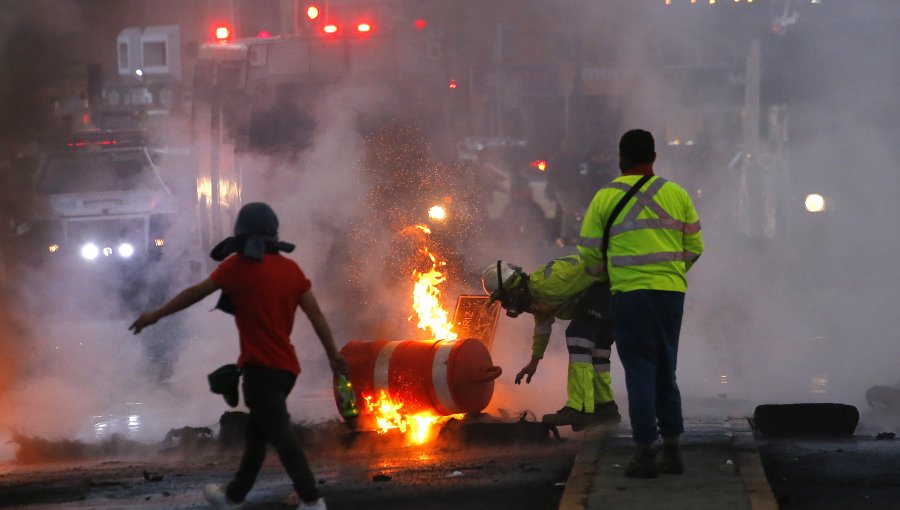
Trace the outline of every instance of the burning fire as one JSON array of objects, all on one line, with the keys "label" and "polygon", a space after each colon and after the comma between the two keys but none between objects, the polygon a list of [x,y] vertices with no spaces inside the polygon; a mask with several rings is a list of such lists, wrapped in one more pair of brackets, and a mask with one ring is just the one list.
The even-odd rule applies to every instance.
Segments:
[{"label": "burning fire", "polygon": [[417,328],[432,332],[431,338],[438,340],[456,340],[459,336],[452,331],[452,324],[448,317],[448,312],[441,306],[439,285],[445,281],[446,277],[439,268],[445,266],[446,262],[437,258],[426,246],[419,250],[431,260],[431,269],[425,272],[414,270],[413,275],[415,280],[413,292],[413,308],[418,318]]},{"label": "burning fire", "polygon": [[459,418],[464,415],[439,416],[430,412],[424,412],[413,415],[407,415],[399,412],[403,406],[402,402],[395,402],[382,390],[377,400],[373,402],[373,397],[369,396],[365,397],[368,412],[375,416],[379,434],[383,434],[391,430],[396,429],[405,434],[412,444],[424,444],[433,438],[432,426],[438,423],[442,423],[452,418]]},{"label": "burning fire", "polygon": [[[441,304],[439,287],[447,278],[440,268],[446,266],[446,262],[430,251],[426,243],[419,251],[431,261],[431,268],[425,272],[414,270],[412,275],[414,282],[412,307],[418,318],[417,328],[431,332],[430,340],[455,340],[459,337],[452,329],[452,325],[447,312]],[[412,415],[401,413],[403,403],[392,399],[382,390],[376,400],[371,396],[364,396],[368,413],[375,417],[379,433],[383,434],[392,429],[396,429],[405,434],[412,444],[424,444],[433,438],[433,425],[443,423],[453,418],[462,419],[463,414],[443,416],[427,411]],[[432,232],[426,225],[417,225],[404,231],[417,231],[427,235]]]}]

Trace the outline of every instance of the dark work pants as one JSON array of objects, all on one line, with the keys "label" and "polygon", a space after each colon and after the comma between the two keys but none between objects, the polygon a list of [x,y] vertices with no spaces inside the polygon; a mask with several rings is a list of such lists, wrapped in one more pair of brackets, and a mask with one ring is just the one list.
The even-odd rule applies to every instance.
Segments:
[{"label": "dark work pants", "polygon": [[676,381],[677,354],[685,294],[679,292],[644,290],[614,293],[612,299],[616,345],[625,373],[629,407],[629,413],[635,442],[646,444],[653,443],[660,433],[664,438],[679,436],[684,430],[680,393]]},{"label": "dark work pants", "polygon": [[611,348],[614,340],[610,305],[610,290],[606,284],[596,284],[586,290],[577,303],[577,311],[566,330],[566,338],[582,338],[587,340],[591,343],[592,347],[568,345],[568,351],[571,359],[573,355],[579,355],[588,356],[595,369],[599,372],[609,372]]},{"label": "dark work pants", "polygon": [[286,399],[294,385],[296,376],[288,372],[252,366],[244,366],[242,370],[244,400],[250,411],[250,415],[245,432],[246,443],[239,469],[227,487],[226,494],[233,501],[242,502],[253,486],[265,459],[269,442],[273,445],[283,466],[291,479],[295,490],[302,500],[310,502],[320,498],[316,482],[305,455],[291,429],[290,418],[286,406]]}]

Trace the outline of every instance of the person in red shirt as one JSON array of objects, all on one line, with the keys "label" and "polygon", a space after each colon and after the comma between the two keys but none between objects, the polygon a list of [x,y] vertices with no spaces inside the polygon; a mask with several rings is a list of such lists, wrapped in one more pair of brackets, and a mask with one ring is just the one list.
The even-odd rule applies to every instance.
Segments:
[{"label": "person in red shirt", "polygon": [[158,309],[144,313],[128,328],[136,334],[164,317],[189,307],[219,289],[223,291],[217,307],[234,315],[240,341],[239,365],[243,379],[243,395],[250,415],[245,434],[246,443],[239,469],[227,486],[211,484],[204,491],[206,499],[216,508],[239,508],[251,489],[265,458],[267,443],[273,445],[301,500],[300,508],[326,508],[303,450],[292,433],[286,401],[300,371],[300,364],[290,338],[297,306],[305,313],[328,356],[332,370],[336,373],[347,373],[347,363],[337,349],[328,323],[311,289],[311,283],[297,264],[279,253],[292,251],[295,247],[278,239],[278,220],[273,210],[265,203],[248,203],[239,210],[233,236],[213,248],[211,256],[221,262],[208,278],[184,290]]}]

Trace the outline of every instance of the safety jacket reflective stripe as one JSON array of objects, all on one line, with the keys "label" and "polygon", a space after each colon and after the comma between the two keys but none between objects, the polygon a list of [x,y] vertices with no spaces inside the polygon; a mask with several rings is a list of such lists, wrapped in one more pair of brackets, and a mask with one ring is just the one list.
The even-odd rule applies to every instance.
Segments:
[{"label": "safety jacket reflective stripe", "polygon": [[[653,199],[657,191],[668,181],[661,177],[657,177],[648,188],[638,193],[635,205],[630,210],[627,216],[619,223],[612,226],[609,235],[614,236],[621,233],[642,229],[660,229],[679,230],[688,235],[701,232],[700,222],[687,223],[674,219],[659,205]],[[656,262],[680,260],[694,262],[700,255],[690,252],[683,252],[682,254],[672,253],[666,253],[652,254],[648,256],[633,256],[611,257],[611,263],[619,266],[647,264]],[[581,238],[578,246],[593,248],[601,248],[603,240],[602,236],[595,238]],[[603,188],[620,189],[627,192],[632,186],[623,182],[614,181]],[[647,207],[656,214],[657,218],[638,219],[637,217],[642,207]],[[605,265],[600,264],[588,266],[588,270],[593,274],[599,274],[606,271]]]},{"label": "safety jacket reflective stripe", "polygon": [[555,259],[539,267],[529,275],[529,290],[532,300],[532,312],[535,320],[532,347],[532,357],[542,358],[550,339],[553,324],[556,318],[567,320],[572,318],[575,312],[577,303],[584,291],[594,284],[605,279],[588,274],[581,256],[574,254]]},{"label": "safety jacket reflective stripe", "polygon": [[590,273],[599,275],[608,272],[613,292],[643,289],[685,291],[687,286],[684,274],[699,257],[703,249],[700,221],[689,196],[680,186],[657,176],[650,180],[625,207],[610,229],[609,265],[601,258],[602,236],[606,220],[621,197],[641,177],[624,175],[600,189],[592,201],[585,216],[578,248]]},{"label": "safety jacket reflective stripe", "polygon": [[594,343],[588,339],[576,337],[566,337],[567,347],[569,355],[569,363],[593,363],[593,353]]}]

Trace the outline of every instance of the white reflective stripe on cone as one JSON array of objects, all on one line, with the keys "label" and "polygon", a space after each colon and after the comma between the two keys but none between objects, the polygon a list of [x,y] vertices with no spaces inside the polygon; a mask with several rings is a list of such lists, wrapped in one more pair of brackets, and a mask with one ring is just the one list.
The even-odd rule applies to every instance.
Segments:
[{"label": "white reflective stripe on cone", "polygon": [[449,384],[448,375],[448,361],[453,348],[456,342],[452,341],[443,340],[437,342],[438,345],[434,356],[432,368],[432,382],[438,402],[442,409],[450,414],[454,414],[462,412],[453,399]]},{"label": "white reflective stripe on cone", "polygon": [[394,351],[401,342],[387,342],[380,350],[376,358],[373,371],[373,389],[376,394],[372,396],[377,400],[380,396],[380,391],[383,390],[388,397],[392,398],[389,386],[389,372],[390,364]]}]

